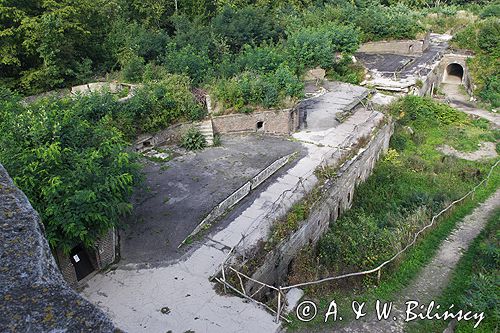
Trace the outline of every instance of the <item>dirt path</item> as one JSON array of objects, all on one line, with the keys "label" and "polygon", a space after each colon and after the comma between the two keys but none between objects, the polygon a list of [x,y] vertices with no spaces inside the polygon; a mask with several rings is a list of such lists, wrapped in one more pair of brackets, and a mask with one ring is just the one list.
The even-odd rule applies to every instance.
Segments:
[{"label": "dirt path", "polygon": [[473,103],[468,101],[468,97],[464,95],[460,89],[461,85],[453,84],[442,84],[442,89],[450,103],[451,106],[463,112],[483,118],[491,122],[496,128],[500,128],[500,114],[495,113],[484,110],[476,107]]},{"label": "dirt path", "polygon": [[472,161],[476,161],[484,159],[494,158],[498,156],[495,143],[491,142],[481,142],[478,149],[472,152],[465,152],[459,151],[452,147],[447,145],[444,145],[437,147],[437,150],[446,155],[450,156],[454,156],[458,158],[467,160]]},{"label": "dirt path", "polygon": [[[496,193],[479,206],[469,215],[464,218],[455,229],[441,245],[437,253],[430,263],[424,267],[417,277],[408,287],[404,289],[399,297],[394,302],[392,311],[389,319],[378,321],[374,315],[365,320],[353,321],[345,327],[334,331],[337,332],[354,333],[369,332],[379,332],[383,333],[392,332],[404,332],[406,313],[405,314],[406,307],[405,302],[411,300],[415,300],[422,304],[428,305],[430,301],[439,296],[448,283],[452,272],[463,253],[468,247],[472,241],[480,232],[484,227],[488,219],[497,207],[500,207],[500,188]],[[376,312],[372,309],[367,309],[367,311]],[[415,309],[416,314],[421,312]]]}]

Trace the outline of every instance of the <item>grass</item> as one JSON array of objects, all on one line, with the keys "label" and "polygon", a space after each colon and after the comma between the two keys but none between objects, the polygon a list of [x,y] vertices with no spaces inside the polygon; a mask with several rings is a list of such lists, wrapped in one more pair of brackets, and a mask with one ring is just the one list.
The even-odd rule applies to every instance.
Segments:
[{"label": "grass", "polygon": [[[442,308],[447,308],[453,303],[457,309],[465,309],[476,312],[484,310],[476,306],[472,307],[468,305],[464,297],[470,291],[475,280],[481,279],[480,274],[494,274],[498,276],[498,233],[500,221],[500,209],[497,209],[490,218],[485,229],[481,233],[473,242],[459,262],[448,285],[441,295],[437,300],[437,303],[442,305]],[[447,323],[439,321],[420,321],[408,326],[408,332],[442,332],[447,325]],[[485,312],[485,318],[473,332],[494,332],[498,330],[498,324],[495,320],[494,315],[491,310]],[[473,331],[473,323],[469,323],[459,322],[456,328],[455,332],[469,332]],[[490,248],[496,253],[496,264],[486,256],[484,252]],[[498,289],[490,296],[492,303],[496,303],[500,297]],[[493,264],[493,268],[485,268],[482,261]],[[478,291],[474,291],[477,295]]]},{"label": "grass", "polygon": [[[473,146],[480,136],[494,135],[483,124],[472,121],[465,115],[448,107],[429,100],[413,97],[408,97],[394,104],[391,112],[397,119],[395,133],[391,141],[391,151],[377,165],[372,176],[357,189],[351,210],[334,223],[320,240],[317,247],[305,249],[296,259],[289,276],[290,284],[373,268],[408,244],[414,233],[430,221],[430,215],[436,213],[453,200],[461,197],[485,177],[493,161],[479,162],[465,161],[450,157],[445,157],[436,150],[437,146],[444,143],[453,131],[464,130],[455,136],[456,143]],[[479,188],[473,198],[466,200],[440,219],[434,227],[421,236],[419,241],[405,255],[383,269],[381,282],[377,285],[376,276],[357,278],[306,288],[306,298],[318,301],[319,313],[326,310],[331,300],[335,299],[341,309],[349,309],[351,300],[372,302],[377,299],[390,300],[410,282],[424,265],[430,261],[441,243],[454,228],[457,223],[500,186],[500,173],[497,168],[487,186]],[[320,317],[306,324],[299,321],[292,317],[289,329],[320,326],[323,322]],[[406,126],[412,127],[413,134],[406,130]],[[340,315],[349,320],[348,312]]]},{"label": "grass", "polygon": [[[436,227],[424,235],[416,245],[408,250],[407,254],[402,258],[397,266],[389,266],[387,270],[382,270],[382,279],[380,285],[362,290],[358,289],[351,290],[341,289],[340,288],[327,294],[317,295],[305,298],[316,300],[318,305],[318,313],[325,313],[331,300],[335,300],[339,309],[350,309],[350,305],[353,300],[360,302],[367,302],[366,308],[373,308],[374,300],[393,300],[397,294],[409,284],[415,277],[422,267],[429,263],[437,251],[441,243],[455,227],[457,223],[467,215],[476,207],[493,193],[500,185],[500,174],[496,173],[491,179],[487,186],[479,188],[473,200],[469,200],[454,210],[450,215],[439,221]],[[312,321],[307,323],[301,322],[293,315],[288,318],[292,321],[287,327],[291,331],[300,328],[305,328],[330,327],[336,327],[330,322],[325,324],[322,317],[318,316]],[[349,310],[345,313],[339,313],[346,320],[353,319]],[[433,332],[433,330],[424,330],[415,330],[415,332]],[[374,280],[375,274],[368,280]]]}]

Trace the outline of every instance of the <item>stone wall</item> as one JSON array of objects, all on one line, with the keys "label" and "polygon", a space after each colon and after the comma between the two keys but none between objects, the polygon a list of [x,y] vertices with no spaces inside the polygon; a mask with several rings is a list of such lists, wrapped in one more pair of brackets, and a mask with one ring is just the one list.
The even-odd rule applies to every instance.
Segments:
[{"label": "stone wall", "polygon": [[[289,265],[301,248],[307,245],[315,244],[323,233],[327,230],[330,223],[336,221],[340,214],[350,208],[355,187],[368,178],[381,154],[388,149],[390,138],[393,132],[393,126],[391,122],[382,126],[367,145],[358,152],[356,156],[347,162],[339,169],[337,178],[323,187],[323,198],[311,210],[307,220],[302,222],[300,228],[266,255],[264,262],[253,274],[251,278],[273,285],[279,285],[287,274]],[[256,291],[259,286],[250,281],[244,286],[250,294]]]},{"label": "stone wall", "polygon": [[38,214],[32,207],[25,195],[18,189],[14,185],[4,168],[0,164],[0,308],[0,327],[2,332],[113,332],[117,331],[109,318],[99,309],[76,293],[67,285],[62,276],[51,253],[48,243],[44,236],[44,230]]},{"label": "stone wall", "polygon": [[115,228],[112,228],[103,236],[96,242],[96,261],[99,270],[105,268],[111,264],[116,260],[117,234]]},{"label": "stone wall", "polygon": [[398,40],[386,41],[368,42],[361,45],[358,52],[369,53],[385,53],[407,55],[420,55],[426,50],[429,45],[429,34],[427,34],[424,39],[418,40]]},{"label": "stone wall", "polygon": [[[95,243],[95,249],[87,249],[91,263],[96,270],[100,270],[105,268],[111,264],[116,260],[116,256],[117,236],[115,228],[111,229]],[[53,254],[56,260],[58,266],[64,279],[71,287],[75,288],[79,287],[79,281],[78,281],[74,266],[70,259],[70,256],[61,250],[57,250],[53,252]],[[85,279],[81,280],[85,282]]]},{"label": "stone wall", "polygon": [[222,134],[237,133],[250,133],[255,132],[282,135],[287,135],[298,129],[298,116],[295,108],[293,109],[261,111],[257,111],[247,114],[232,114],[212,117],[214,132]]}]

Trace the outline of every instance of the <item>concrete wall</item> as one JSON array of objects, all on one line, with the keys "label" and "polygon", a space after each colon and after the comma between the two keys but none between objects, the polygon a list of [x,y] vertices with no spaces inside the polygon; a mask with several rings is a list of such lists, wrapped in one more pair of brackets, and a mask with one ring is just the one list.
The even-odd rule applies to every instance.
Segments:
[{"label": "concrete wall", "polygon": [[[283,110],[257,111],[247,114],[232,114],[212,117],[214,132],[222,134],[237,133],[247,133],[258,132],[270,134],[286,135],[294,131],[298,126],[298,119],[296,109],[285,109]],[[257,124],[262,121],[262,126],[259,130]]]},{"label": "concrete wall", "polygon": [[[340,214],[351,207],[355,187],[368,178],[382,152],[387,150],[390,138],[393,132],[393,124],[389,123],[382,126],[367,145],[352,159],[344,164],[340,169],[336,179],[324,187],[323,198],[311,210],[307,220],[302,222],[300,228],[284,241],[277,245],[274,250],[267,254],[263,265],[258,268],[251,278],[273,285],[279,285],[281,281],[287,274],[289,265],[301,248],[307,245],[315,244],[323,233],[327,230],[330,223],[336,221]],[[254,293],[259,286],[250,281],[245,286],[248,293]]]},{"label": "concrete wall", "polygon": [[[253,112],[249,114],[232,114],[220,116],[212,116],[212,123],[214,132],[220,134],[243,133],[259,133],[283,135],[287,135],[295,131],[299,125],[299,119],[297,109],[293,109],[258,111]],[[192,127],[198,126],[195,122],[187,122],[173,125],[153,135],[149,134],[143,135],[136,140],[135,145],[136,151],[141,151],[150,147],[154,147],[161,144],[179,144],[183,135]],[[258,129],[256,124],[262,121],[262,128]]]},{"label": "concrete wall", "polygon": [[0,332],[117,332],[114,325],[104,312],[86,300],[68,286],[57,267],[48,243],[44,236],[44,228],[39,216],[32,207],[28,199],[15,185],[0,163],[0,294]]},{"label": "concrete wall", "polygon": [[429,45],[429,34],[427,34],[424,39],[418,40],[398,40],[386,41],[368,42],[361,45],[358,52],[369,53],[385,53],[407,55],[417,55],[421,54],[426,50]]},{"label": "concrete wall", "polygon": [[419,88],[418,95],[423,96],[430,96],[434,88],[434,90],[443,82],[444,74],[448,65],[455,63],[461,65],[464,70],[463,78],[462,83],[466,90],[469,95],[473,95],[473,85],[470,74],[467,64],[467,59],[471,56],[469,55],[447,53],[442,56],[441,60],[437,64],[427,76],[421,88]]}]

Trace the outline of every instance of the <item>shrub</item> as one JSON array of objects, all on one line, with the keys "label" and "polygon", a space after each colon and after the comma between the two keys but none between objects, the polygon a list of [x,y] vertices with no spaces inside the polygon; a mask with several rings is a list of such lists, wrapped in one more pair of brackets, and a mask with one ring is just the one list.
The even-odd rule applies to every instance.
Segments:
[{"label": "shrub", "polygon": [[133,99],[128,102],[124,105],[125,113],[131,115],[137,124],[137,132],[153,132],[165,128],[174,123],[183,120],[196,120],[200,119],[204,116],[205,110],[196,101],[191,91],[190,81],[186,76],[178,75],[167,75],[159,81],[146,83],[143,87],[138,89]]},{"label": "shrub", "polygon": [[362,30],[363,34],[363,39],[366,41],[370,40],[415,38],[416,34],[424,29],[419,22],[419,14],[404,5],[399,5],[388,7],[378,5],[376,6],[370,6],[364,9],[356,8],[349,13],[351,17],[352,22]]},{"label": "shrub", "polygon": [[188,150],[200,150],[206,147],[206,141],[204,137],[201,133],[197,128],[192,127],[183,135],[182,139],[181,146],[187,149]]},{"label": "shrub", "polygon": [[281,34],[281,28],[277,26],[272,16],[263,8],[248,6],[242,8],[238,10],[225,6],[222,10],[212,21],[213,28],[215,33],[223,37],[230,47],[232,52],[238,52],[245,44],[258,45],[265,41],[276,41]]},{"label": "shrub", "polygon": [[183,74],[189,76],[194,84],[199,84],[203,82],[212,75],[212,63],[206,50],[196,48],[190,45],[185,46],[179,49],[176,44],[172,42],[173,43],[168,44],[166,54],[163,61],[164,65],[170,73]]},{"label": "shrub", "polygon": [[231,108],[237,111],[248,105],[257,106],[262,106],[267,108],[279,106],[283,102],[286,97],[301,97],[303,89],[303,84],[291,71],[287,66],[280,66],[276,71],[264,74],[259,74],[252,72],[245,72],[238,76],[230,79],[219,79],[212,88],[214,97],[227,108]]},{"label": "shrub", "polygon": [[424,128],[432,124],[439,124],[444,125],[466,123],[469,121],[466,115],[444,104],[437,103],[429,99],[423,99],[416,96],[407,96],[407,97],[395,103],[391,106],[392,113],[400,117],[399,122],[401,125],[405,125],[411,122],[417,127]]},{"label": "shrub", "polygon": [[128,200],[134,184],[138,179],[138,165],[134,162],[135,156],[126,150],[127,145],[120,131],[114,126],[110,113],[116,103],[110,98],[98,96],[86,96],[75,99],[42,99],[26,107],[12,98],[0,102],[2,121],[0,125],[0,160],[13,178],[17,186],[26,194],[41,217],[49,243],[53,248],[60,247],[67,251],[78,242],[91,247],[96,239],[112,227],[118,225],[122,216],[130,212],[132,207]]},{"label": "shrub", "polygon": [[496,50],[497,54],[500,51],[499,46],[498,36],[500,35],[500,20],[495,18],[491,18],[493,19],[488,19],[484,21],[479,30],[478,35],[478,47],[483,51],[487,53],[494,53]]},{"label": "shrub", "polygon": [[359,45],[359,34],[354,28],[347,26],[343,26],[332,24],[328,24],[320,27],[305,28],[291,34],[288,38],[286,46],[289,58],[289,62],[293,65],[297,73],[301,74],[305,69],[312,68],[319,66],[328,69],[334,66],[336,53],[342,53],[351,54],[355,52]]}]

